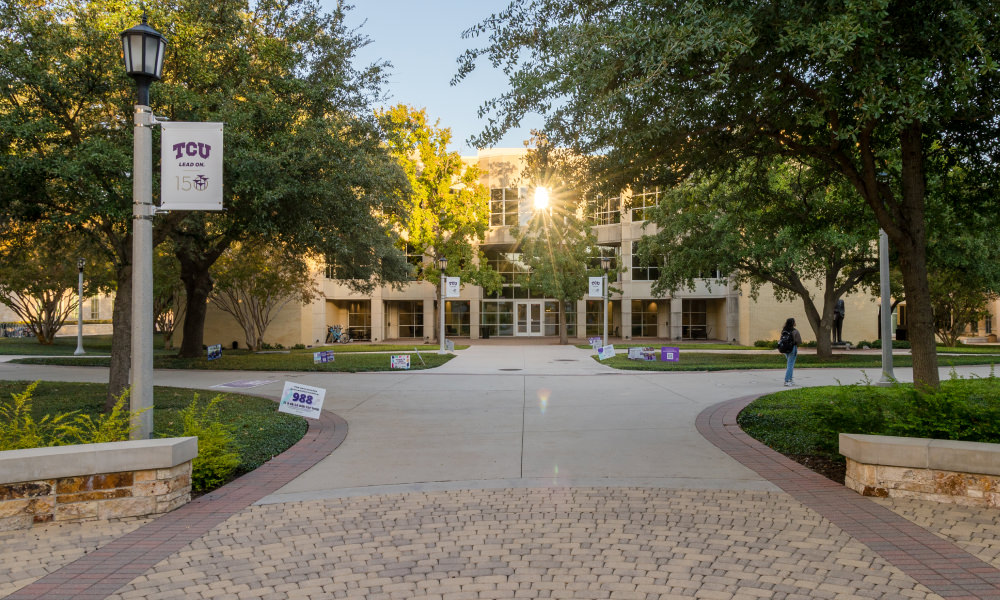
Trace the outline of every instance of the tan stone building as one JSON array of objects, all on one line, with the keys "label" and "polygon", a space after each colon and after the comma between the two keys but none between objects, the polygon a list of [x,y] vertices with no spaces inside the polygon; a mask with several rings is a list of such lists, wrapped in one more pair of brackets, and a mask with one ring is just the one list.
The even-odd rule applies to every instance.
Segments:
[{"label": "tan stone building", "polygon": [[[627,209],[621,197],[605,199],[591,207],[591,217],[601,250],[613,254],[623,267],[617,287],[624,291],[609,298],[609,336],[624,340],[723,340],[751,346],[755,340],[776,340],[786,317],[795,317],[805,340],[813,338],[800,301],[777,303],[770,288],[763,289],[756,300],[749,299],[748,291],[715,279],[725,274],[709,273],[692,291],[684,290],[665,296],[652,294],[651,287],[657,277],[656,268],[641,268],[633,258],[634,245],[651,226],[644,218],[644,211],[658,201],[657,191],[643,191],[627,196]],[[478,164],[484,174],[483,183],[491,189],[490,232],[481,247],[489,263],[505,277],[502,292],[487,297],[478,286],[462,285],[460,297],[445,301],[446,338],[471,339],[506,337],[558,337],[558,302],[536,296],[513,281],[518,262],[510,227],[531,217],[530,183],[520,180],[526,150],[492,149],[465,160]],[[329,269],[316,268],[322,297],[308,306],[287,307],[270,326],[265,337],[268,343],[289,346],[297,344],[312,345],[324,343],[328,325],[342,325],[355,340],[437,341],[439,326],[435,285],[415,281],[398,290],[382,286],[369,295],[354,292]],[[843,336],[846,341],[872,340],[877,337],[877,301],[863,293],[845,298],[847,308]],[[587,298],[567,306],[568,335],[575,340],[600,335],[603,325],[602,300]],[[243,346],[242,331],[231,317],[211,306],[205,334],[206,344],[239,342]],[[431,261],[432,257],[414,257],[413,261]]]}]

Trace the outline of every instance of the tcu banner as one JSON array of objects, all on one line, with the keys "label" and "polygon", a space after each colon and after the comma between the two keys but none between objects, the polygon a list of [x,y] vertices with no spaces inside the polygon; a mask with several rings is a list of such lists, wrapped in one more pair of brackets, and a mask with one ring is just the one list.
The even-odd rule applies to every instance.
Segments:
[{"label": "tcu banner", "polygon": [[195,210],[218,211],[223,210],[223,123],[162,122],[161,155],[161,201],[159,209],[164,211],[181,210]]}]

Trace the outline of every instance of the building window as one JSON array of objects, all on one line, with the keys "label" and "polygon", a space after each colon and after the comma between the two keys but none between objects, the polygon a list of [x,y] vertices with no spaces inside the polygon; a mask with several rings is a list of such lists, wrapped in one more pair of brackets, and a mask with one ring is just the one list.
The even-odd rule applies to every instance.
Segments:
[{"label": "building window", "polygon": [[588,199],[587,204],[587,212],[593,225],[607,225],[620,223],[621,219],[621,198],[617,196],[609,199],[599,195],[594,199]]},{"label": "building window", "polygon": [[327,257],[325,263],[326,263],[325,270],[325,279],[348,279],[345,270],[337,264],[335,260],[331,257]]},{"label": "building window", "polygon": [[513,303],[505,301],[493,301],[483,300],[481,307],[481,337],[493,336],[495,337],[504,336],[514,336],[514,318]]},{"label": "building window", "polygon": [[101,318],[100,313],[100,303],[99,299],[95,297],[90,299],[90,303],[89,320],[98,320]]},{"label": "building window", "polygon": [[707,314],[707,301],[694,299],[691,300],[685,299],[682,302],[682,339],[708,339]]},{"label": "building window", "polygon": [[609,281],[614,282],[620,280],[620,274],[617,273],[620,262],[620,248],[616,246],[606,245],[599,245],[594,247],[594,250],[588,261],[588,268],[602,271],[601,258],[605,256],[610,257],[611,261],[608,274]]},{"label": "building window", "polygon": [[371,308],[370,301],[357,301],[349,303],[348,325],[348,329],[350,337],[355,340],[371,341]]},{"label": "building window", "polygon": [[992,316],[988,314],[985,318],[984,328],[987,335],[992,334]]},{"label": "building window", "polygon": [[401,301],[398,305],[398,321],[399,327],[398,336],[401,338],[420,338],[424,337],[424,324],[423,301]]},{"label": "building window", "polygon": [[521,285],[521,278],[530,271],[527,265],[521,262],[522,253],[512,252],[503,252],[487,249],[485,253],[489,265],[501,276],[502,288],[494,297],[508,299],[525,299],[531,296],[527,287]]},{"label": "building window", "polygon": [[652,300],[632,300],[632,337],[656,337],[657,333],[657,320],[658,306],[656,301]]},{"label": "building window", "polygon": [[490,213],[490,225],[495,227],[508,226],[515,226],[519,224],[519,204],[523,198],[526,199],[526,188],[495,188],[491,190]]},{"label": "building window", "polygon": [[[586,300],[586,336],[599,336],[603,335],[604,318],[602,308],[603,300]],[[609,317],[609,328],[611,326]]]},{"label": "building window", "polygon": [[655,281],[659,279],[660,274],[658,265],[654,264],[644,267],[639,257],[636,253],[639,246],[637,242],[631,242],[631,262],[632,266],[631,271],[631,279],[634,281]]},{"label": "building window", "polygon": [[660,192],[658,187],[649,190],[644,188],[642,192],[632,196],[630,204],[631,210],[631,217],[633,222],[648,220],[651,215],[649,210],[659,204],[660,196]]},{"label": "building window", "polygon": [[450,300],[445,302],[445,337],[471,337],[470,328],[471,318],[469,301],[460,301]]}]

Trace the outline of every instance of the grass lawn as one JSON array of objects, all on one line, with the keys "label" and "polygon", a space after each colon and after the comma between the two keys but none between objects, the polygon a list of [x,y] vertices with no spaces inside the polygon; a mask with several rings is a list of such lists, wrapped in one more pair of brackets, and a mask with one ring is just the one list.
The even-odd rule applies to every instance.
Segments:
[{"label": "grass lawn", "polygon": [[[694,351],[685,352],[681,350],[679,362],[644,361],[628,359],[625,351],[603,362],[612,367],[625,370],[656,371],[701,371],[767,369],[783,369],[786,365],[786,358],[775,351],[767,354],[733,353],[701,353]],[[808,367],[833,368],[881,368],[881,355],[844,353],[835,355],[829,359],[820,359],[814,354],[799,354],[796,361],[796,368]],[[992,364],[1000,362],[1000,356],[973,355],[956,356],[938,355],[939,367]],[[895,355],[892,360],[895,367],[912,367],[912,358],[908,355]]]},{"label": "grass lawn", "polygon": [[[646,343],[614,344],[616,349],[625,349],[631,347],[657,347],[666,346],[675,347],[684,350],[762,350],[765,348],[719,343],[693,343],[673,342],[661,343]],[[591,349],[591,344],[576,344],[576,348],[587,349]]]},{"label": "grass lawn", "polygon": [[[58,355],[73,356],[77,346],[77,338],[73,336],[63,336],[55,338],[52,345],[41,345],[35,337],[27,338],[0,338],[0,355]],[[84,335],[83,340],[84,350],[89,354],[109,354],[111,350],[111,335]],[[154,352],[158,354],[175,352],[164,350],[162,336],[158,334],[154,336]]]},{"label": "grass lawn", "polygon": [[[240,459],[237,475],[251,471],[297,442],[305,433],[309,425],[305,418],[277,412],[277,403],[269,399],[226,393],[219,405],[221,421],[233,426]],[[36,420],[47,414],[53,415],[76,410],[96,417],[102,412],[107,388],[107,384],[52,382],[40,382],[33,396],[32,413]],[[190,403],[196,393],[203,402],[214,397],[216,392],[157,387],[154,391],[154,436],[168,437],[177,435],[183,430],[178,413]],[[23,391],[30,382],[18,381],[0,381],[0,402],[10,402],[11,394]]]},{"label": "grass lawn", "polygon": [[773,449],[825,474],[842,482],[844,459],[838,452],[840,432],[1000,443],[1000,378],[955,379],[942,382],[940,392],[917,393],[909,383],[886,388],[867,385],[856,385],[793,389],[761,397],[750,404],[739,414],[738,423],[746,433]]},{"label": "grass lawn", "polygon": [[[334,363],[313,363],[313,349],[268,353],[251,353],[245,350],[224,350],[222,358],[210,362],[204,356],[194,359],[178,358],[172,355],[158,355],[154,357],[154,369],[242,370],[259,371],[303,371],[350,372],[390,371],[390,353],[341,352],[342,345],[334,348],[335,356]],[[17,359],[11,362],[25,364],[71,365],[76,366],[108,366],[110,359],[106,357],[51,357]],[[439,366],[452,359],[454,355],[439,355],[435,346],[417,354],[410,345],[408,351],[399,351],[398,354],[411,354],[411,370],[421,370]]]}]

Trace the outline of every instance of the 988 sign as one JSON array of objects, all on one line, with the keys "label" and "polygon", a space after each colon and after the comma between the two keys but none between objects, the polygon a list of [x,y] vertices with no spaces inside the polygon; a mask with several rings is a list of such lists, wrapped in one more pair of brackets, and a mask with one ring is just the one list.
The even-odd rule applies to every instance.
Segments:
[{"label": "988 sign", "polygon": [[325,389],[312,387],[297,383],[286,382],[284,387],[278,411],[310,418],[319,418],[325,396]]}]

